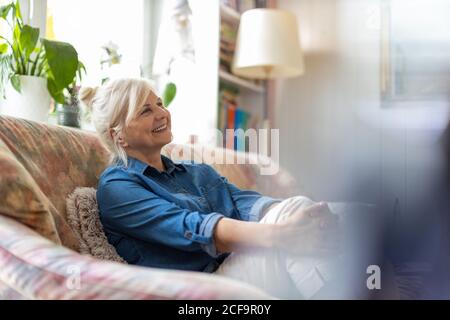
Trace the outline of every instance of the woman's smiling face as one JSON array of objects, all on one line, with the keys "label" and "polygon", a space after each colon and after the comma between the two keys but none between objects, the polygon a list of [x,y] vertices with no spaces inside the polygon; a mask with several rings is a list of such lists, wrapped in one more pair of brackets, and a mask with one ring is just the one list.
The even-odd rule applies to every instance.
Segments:
[{"label": "woman's smiling face", "polygon": [[155,149],[160,149],[165,145],[172,141],[171,124],[171,118],[170,113],[163,105],[161,98],[156,95],[153,91],[151,91],[144,105],[138,107],[136,116],[124,130],[124,139],[128,145],[125,147],[125,151],[144,152]]}]

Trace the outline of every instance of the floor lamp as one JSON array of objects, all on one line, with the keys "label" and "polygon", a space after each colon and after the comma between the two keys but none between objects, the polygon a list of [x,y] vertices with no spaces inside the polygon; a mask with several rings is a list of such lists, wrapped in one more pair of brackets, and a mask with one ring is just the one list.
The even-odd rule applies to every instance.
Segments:
[{"label": "floor lamp", "polygon": [[[264,80],[296,77],[304,73],[304,64],[303,55],[300,44],[297,21],[295,15],[288,11],[277,9],[253,9],[245,12],[242,15],[238,32],[235,55],[232,66],[232,72],[236,75],[251,79],[262,79]],[[265,120],[267,120],[267,101],[264,112]]]}]

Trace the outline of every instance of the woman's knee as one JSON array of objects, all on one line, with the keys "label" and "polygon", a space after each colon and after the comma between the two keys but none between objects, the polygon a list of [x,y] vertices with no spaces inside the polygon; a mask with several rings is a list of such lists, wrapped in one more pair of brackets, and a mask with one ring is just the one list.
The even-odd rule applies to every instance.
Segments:
[{"label": "woman's knee", "polygon": [[285,200],[286,202],[286,207],[291,208],[299,209],[303,209],[309,207],[314,204],[316,203],[308,197],[299,195],[300,196],[294,196],[289,198]]},{"label": "woman's knee", "polygon": [[280,223],[291,215],[314,204],[315,202],[308,198],[304,196],[294,196],[284,200],[268,212],[262,221],[264,223],[274,223],[272,224]]}]

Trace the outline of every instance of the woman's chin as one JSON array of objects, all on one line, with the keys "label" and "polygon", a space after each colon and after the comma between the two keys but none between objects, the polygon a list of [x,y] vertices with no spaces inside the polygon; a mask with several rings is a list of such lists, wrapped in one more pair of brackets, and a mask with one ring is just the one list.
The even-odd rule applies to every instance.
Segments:
[{"label": "woman's chin", "polygon": [[172,134],[170,130],[165,130],[165,131],[159,134],[158,135],[157,137],[160,142],[161,140],[161,143],[166,144],[170,143],[173,139],[173,138]]}]

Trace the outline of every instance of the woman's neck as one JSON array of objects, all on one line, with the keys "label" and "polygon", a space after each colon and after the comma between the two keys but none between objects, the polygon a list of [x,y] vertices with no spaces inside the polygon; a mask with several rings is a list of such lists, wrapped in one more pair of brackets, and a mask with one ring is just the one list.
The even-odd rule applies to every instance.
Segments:
[{"label": "woman's neck", "polygon": [[131,150],[127,152],[128,156],[130,156],[143,162],[155,168],[161,172],[165,171],[165,170],[164,164],[161,158],[161,150],[150,152],[141,152],[131,151]]}]

